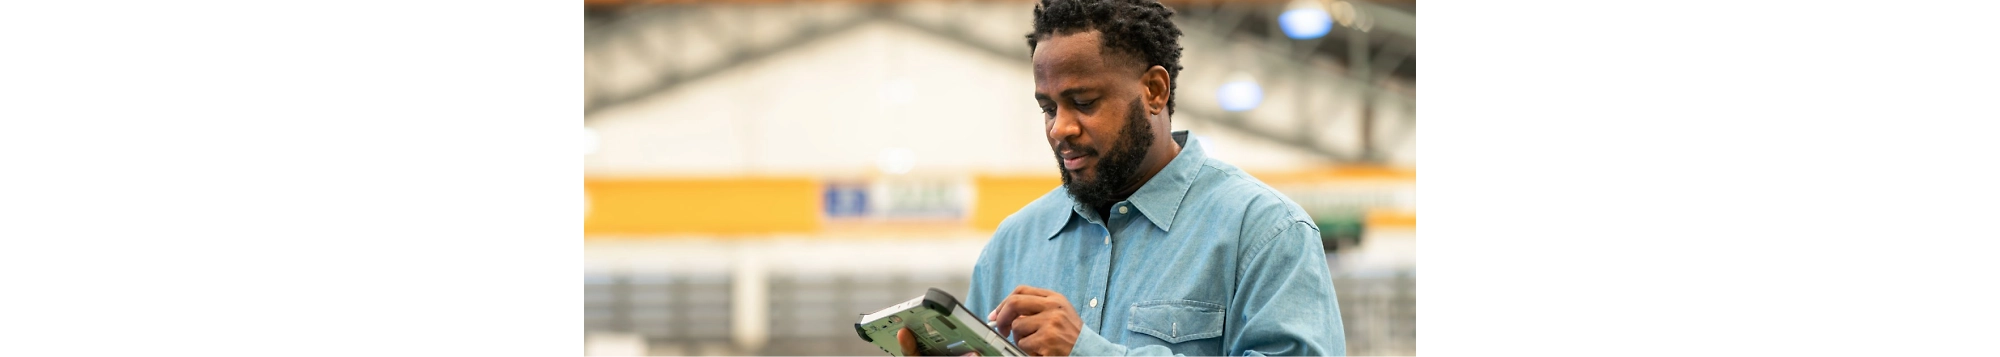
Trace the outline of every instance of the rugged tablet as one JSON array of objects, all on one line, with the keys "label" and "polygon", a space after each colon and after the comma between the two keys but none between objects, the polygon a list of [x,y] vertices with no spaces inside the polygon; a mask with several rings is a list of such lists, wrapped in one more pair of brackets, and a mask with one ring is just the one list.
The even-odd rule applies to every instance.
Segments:
[{"label": "rugged tablet", "polygon": [[861,338],[879,347],[892,356],[904,356],[896,336],[898,331],[907,326],[916,337],[919,354],[931,356],[954,356],[975,352],[983,356],[1027,356],[978,317],[965,309],[956,298],[936,288],[931,288],[925,295],[863,316],[855,327]]}]

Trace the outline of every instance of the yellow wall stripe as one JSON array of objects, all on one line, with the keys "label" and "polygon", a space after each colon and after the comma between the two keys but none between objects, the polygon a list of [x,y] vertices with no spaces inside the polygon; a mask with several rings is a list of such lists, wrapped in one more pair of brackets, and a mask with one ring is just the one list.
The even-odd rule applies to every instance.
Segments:
[{"label": "yellow wall stripe", "polygon": [[970,222],[975,229],[986,230],[996,230],[1004,219],[1041,196],[1061,185],[1060,176],[982,176],[974,178],[975,200]]},{"label": "yellow wall stripe", "polygon": [[585,222],[585,235],[721,234],[816,233],[821,227],[821,186],[818,180],[807,178],[738,178],[704,179],[679,178],[671,179],[585,179],[585,188],[590,200],[590,209]]},{"label": "yellow wall stripe", "polygon": [[1414,230],[1416,227],[1416,216],[1414,212],[1395,210],[1376,209],[1370,210],[1365,214],[1364,224],[1369,227],[1374,228],[1397,228]]},{"label": "yellow wall stripe", "polygon": [[[755,235],[785,233],[820,234],[828,227],[822,205],[825,189],[818,178],[739,177],[704,178],[585,178],[585,188],[591,204],[584,228],[586,236],[707,235]],[[960,227],[990,231],[996,229],[1006,217],[1060,185],[1060,178],[1053,175],[980,175],[972,178],[973,201]],[[1343,168],[1286,172],[1266,172],[1255,174],[1259,179],[1278,185],[1337,181],[1368,185],[1383,183],[1394,185],[1414,185],[1414,171],[1406,169],[1358,168]],[[1389,209],[1374,209],[1367,213],[1364,222],[1370,226],[1414,228],[1414,212]],[[872,225],[908,225],[908,222],[877,222]],[[927,227],[951,224],[926,221]]]}]

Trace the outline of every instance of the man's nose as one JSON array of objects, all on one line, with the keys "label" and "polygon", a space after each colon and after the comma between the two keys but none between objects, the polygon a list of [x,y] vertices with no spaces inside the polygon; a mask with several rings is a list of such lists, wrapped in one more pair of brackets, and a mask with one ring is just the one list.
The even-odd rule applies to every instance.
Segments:
[{"label": "man's nose", "polygon": [[1050,139],[1056,141],[1064,141],[1079,134],[1080,132],[1080,126],[1073,113],[1066,111],[1058,110],[1054,119],[1049,122],[1047,130],[1047,134]]}]

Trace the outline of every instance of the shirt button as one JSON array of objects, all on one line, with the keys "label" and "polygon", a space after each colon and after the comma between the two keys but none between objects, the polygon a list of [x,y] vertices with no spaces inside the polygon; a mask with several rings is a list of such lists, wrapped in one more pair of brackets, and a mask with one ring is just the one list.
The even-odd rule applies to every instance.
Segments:
[{"label": "shirt button", "polygon": [[1098,300],[1094,298],[1089,301],[1089,306],[1093,308],[1097,306],[1098,302]]},{"label": "shirt button", "polygon": [[1118,210],[1120,214],[1124,214],[1127,213],[1127,206],[1119,206]]}]

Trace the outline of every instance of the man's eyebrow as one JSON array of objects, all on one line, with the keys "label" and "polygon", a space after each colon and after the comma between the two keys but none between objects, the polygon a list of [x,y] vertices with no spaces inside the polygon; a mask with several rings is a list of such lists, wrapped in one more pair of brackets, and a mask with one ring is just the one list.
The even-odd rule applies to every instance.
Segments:
[{"label": "man's eyebrow", "polygon": [[[1073,88],[1066,89],[1059,93],[1058,97],[1072,97],[1082,92],[1095,90],[1095,88],[1085,87],[1079,87]],[[1050,97],[1043,93],[1037,92],[1034,97],[1038,100],[1052,100]]]}]

